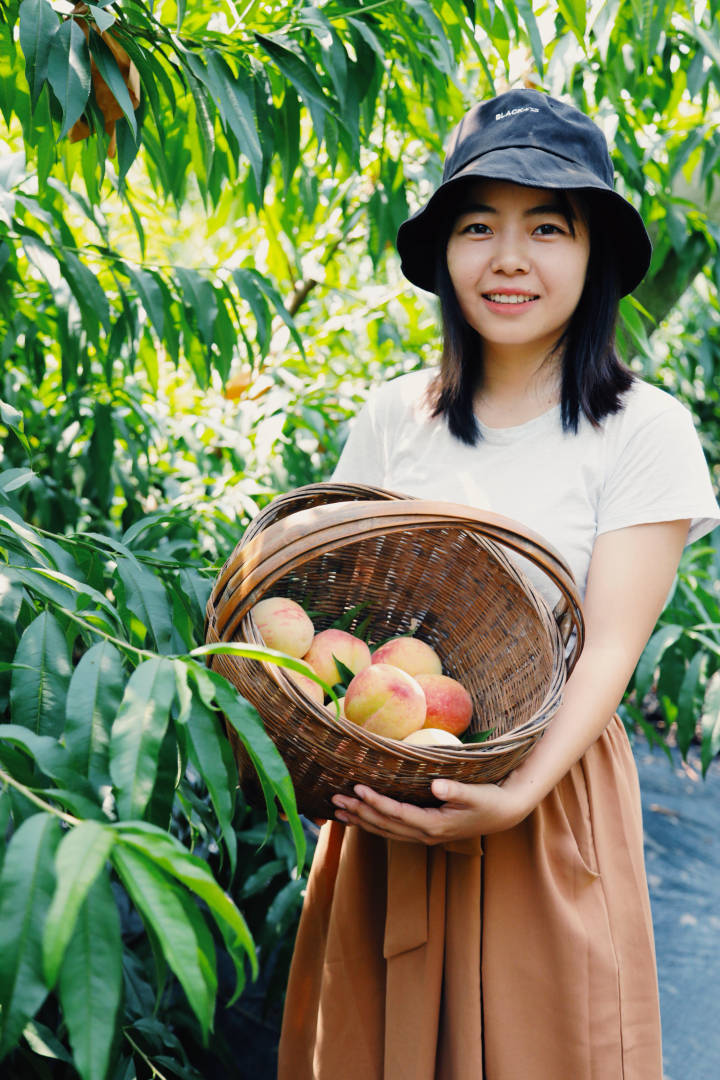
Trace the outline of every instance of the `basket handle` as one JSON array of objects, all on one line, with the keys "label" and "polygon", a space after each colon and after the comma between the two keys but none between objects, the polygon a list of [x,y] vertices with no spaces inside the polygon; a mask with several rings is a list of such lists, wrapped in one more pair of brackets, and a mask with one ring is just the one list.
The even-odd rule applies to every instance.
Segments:
[{"label": "basket handle", "polygon": [[571,572],[561,555],[540,536],[514,520],[494,513],[456,504],[428,500],[392,499],[327,503],[296,512],[271,524],[247,543],[236,548],[210,598],[209,607],[216,602],[221,593],[238,594],[238,600],[222,626],[216,626],[219,637],[227,639],[259,598],[259,590],[279,579],[290,568],[357,541],[404,530],[451,527],[471,530],[527,558],[542,570],[563,595],[553,612],[567,642],[574,629],[575,637],[567,660],[568,672],[572,669],[581,651],[584,639],[584,624],[579,594]]}]

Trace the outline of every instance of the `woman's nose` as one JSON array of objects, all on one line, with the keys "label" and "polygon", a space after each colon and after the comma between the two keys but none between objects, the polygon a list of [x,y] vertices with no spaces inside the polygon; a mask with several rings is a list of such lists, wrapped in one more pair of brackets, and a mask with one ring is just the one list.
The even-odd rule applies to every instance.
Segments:
[{"label": "woman's nose", "polygon": [[492,271],[508,274],[525,273],[529,270],[529,260],[521,242],[515,236],[505,238],[499,238],[491,262]]}]

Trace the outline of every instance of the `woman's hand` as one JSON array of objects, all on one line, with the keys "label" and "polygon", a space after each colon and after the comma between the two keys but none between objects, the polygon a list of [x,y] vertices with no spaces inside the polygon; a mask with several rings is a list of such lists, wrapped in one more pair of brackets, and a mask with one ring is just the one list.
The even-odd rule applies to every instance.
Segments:
[{"label": "woman's hand", "polygon": [[519,791],[512,792],[497,784],[467,784],[454,781],[436,779],[431,784],[432,794],[444,803],[438,808],[422,808],[383,796],[363,785],[355,788],[356,798],[337,794],[332,800],[337,809],[335,816],[341,822],[358,826],[368,831],[387,838],[434,845],[454,842],[502,831],[519,823],[531,810],[532,806],[526,806]]}]

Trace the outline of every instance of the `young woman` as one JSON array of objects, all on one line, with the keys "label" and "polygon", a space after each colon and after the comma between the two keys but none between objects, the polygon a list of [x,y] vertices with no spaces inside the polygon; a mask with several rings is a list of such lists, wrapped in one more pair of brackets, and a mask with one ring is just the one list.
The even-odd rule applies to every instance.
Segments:
[{"label": "young woman", "polygon": [[439,809],[419,809],[359,787],[354,798],[335,796],[336,820],[323,826],[313,864],[291,972],[280,1049],[280,1080],[662,1080],[658,998],[636,771],[626,734],[615,711],[672,586],[683,546],[716,526],[720,513],[690,415],[675,399],[633,376],[617,359],[612,342],[619,297],[633,290],[647,270],[651,246],[636,210],[612,189],[612,168],[603,135],[582,112],[536,91],[516,90],[473,108],[460,123],[451,142],[441,187],[399,231],[398,246],[407,278],[440,296],[445,345],[439,370],[414,372],[379,387],[355,423],[335,476],[419,496],[473,505],[507,515],[546,537],[568,560],[584,597],[586,643],[550,727],[525,760],[500,784],[431,783]]}]

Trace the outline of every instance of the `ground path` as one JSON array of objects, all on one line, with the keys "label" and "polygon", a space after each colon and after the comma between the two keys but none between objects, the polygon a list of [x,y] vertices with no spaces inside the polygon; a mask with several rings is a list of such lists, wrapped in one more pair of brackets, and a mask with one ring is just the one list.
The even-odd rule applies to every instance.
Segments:
[{"label": "ground path", "polygon": [[688,766],[675,754],[672,767],[661,750],[648,751],[646,743],[636,740],[635,755],[640,776],[644,818],[646,862],[655,930],[662,1012],[665,1080],[717,1080],[720,1075],[720,1023],[717,1016],[720,997],[720,763],[714,763],[704,781],[701,777],[698,755],[691,752]]}]

